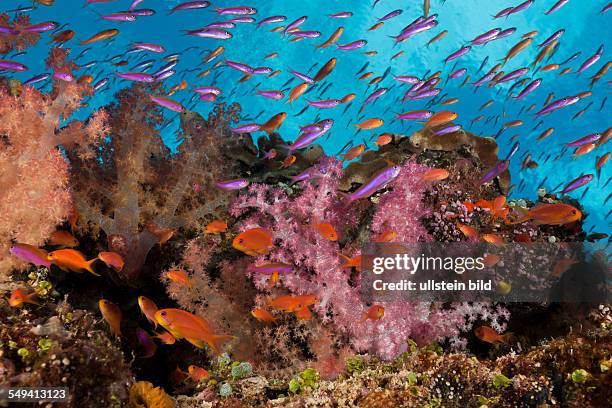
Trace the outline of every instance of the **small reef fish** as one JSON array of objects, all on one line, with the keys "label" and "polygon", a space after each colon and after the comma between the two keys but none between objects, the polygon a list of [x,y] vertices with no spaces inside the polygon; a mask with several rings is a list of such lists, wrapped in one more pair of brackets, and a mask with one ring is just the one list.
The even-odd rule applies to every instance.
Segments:
[{"label": "small reef fish", "polygon": [[172,238],[176,232],[176,229],[166,228],[161,228],[153,222],[149,222],[145,224],[145,228],[152,234],[158,238],[158,243],[160,247]]},{"label": "small reef fish", "polygon": [[103,251],[98,254],[98,258],[106,264],[109,268],[113,268],[117,271],[121,271],[125,265],[123,258],[118,253],[114,252],[107,251]]},{"label": "small reef fish", "polygon": [[377,191],[384,188],[399,175],[401,168],[398,166],[389,166],[376,174],[364,184],[358,188],[355,192],[344,195],[347,203],[351,203],[357,200],[369,197]]},{"label": "small reef fish", "polygon": [[113,303],[105,299],[100,299],[98,303],[99,304],[99,308],[105,321],[107,322],[113,334],[118,337],[122,335],[121,333],[121,329],[122,313],[119,307]]},{"label": "small reef fish", "polygon": [[92,265],[98,259],[97,257],[88,261],[82,253],[73,249],[60,249],[49,253],[47,259],[64,271],[70,271],[79,273],[85,270],[96,276],[101,276],[93,270]]},{"label": "small reef fish", "polygon": [[368,130],[375,129],[383,125],[384,124],[384,120],[379,118],[371,118],[373,119],[368,119],[360,123],[353,125],[362,130]]},{"label": "small reef fish", "polygon": [[164,273],[165,277],[171,281],[172,281],[191,288],[193,285],[191,280],[189,276],[185,271],[179,270],[171,270]]},{"label": "small reef fish", "polygon": [[367,320],[380,320],[384,315],[385,310],[383,306],[379,305],[372,305],[364,314],[362,321],[363,322]]},{"label": "small reef fish", "polygon": [[201,317],[180,309],[169,308],[158,310],[155,315],[156,321],[177,339],[183,339],[183,338],[198,348],[203,348],[207,345],[218,355],[221,345],[226,342],[234,339],[234,336],[219,334],[215,333],[210,325],[205,319]]},{"label": "small reef fish", "polygon": [[210,376],[209,372],[203,368],[200,367],[195,365],[189,365],[188,368],[188,376],[194,381],[198,383],[204,380],[209,378]]},{"label": "small reef fish", "polygon": [[510,224],[517,224],[531,220],[537,225],[563,225],[582,219],[582,213],[576,208],[568,204],[559,203],[549,204],[541,203],[532,208],[527,210],[526,209],[514,208],[520,213],[516,220],[508,222]]},{"label": "small reef fish", "polygon": [[146,318],[153,324],[156,329],[158,324],[155,318],[155,314],[158,309],[156,305],[153,301],[148,298],[144,296],[138,296],[138,304],[141,311]]},{"label": "small reef fish", "polygon": [[475,336],[482,341],[493,344],[498,343],[507,343],[509,338],[510,334],[508,333],[501,335],[495,331],[495,330],[488,326],[483,325],[476,328],[474,331]]},{"label": "small reef fish", "polygon": [[265,323],[272,323],[274,322],[278,319],[271,314],[271,313],[264,309],[260,308],[256,308],[251,311],[251,315],[258,320]]},{"label": "small reef fish", "polygon": [[362,259],[361,255],[356,256],[352,258],[350,258],[342,254],[339,254],[340,258],[345,262],[341,265],[342,270],[343,269],[355,268],[357,272],[361,272],[362,270]]},{"label": "small reef fish", "polygon": [[337,232],[333,226],[329,223],[317,223],[313,224],[313,226],[324,238],[330,241],[337,241],[339,237]]},{"label": "small reef fish", "polygon": [[478,239],[479,235],[478,231],[474,228],[465,224],[459,223],[455,224],[459,230],[469,239],[473,240]]},{"label": "small reef fish", "polygon": [[420,177],[422,181],[428,182],[439,181],[444,180],[449,177],[449,173],[448,170],[444,169],[431,169],[426,172]]},{"label": "small reef fish", "polygon": [[268,306],[278,310],[290,313],[294,313],[298,320],[312,320],[312,315],[308,307],[318,302],[318,300],[315,295],[301,295],[297,296],[289,295],[284,295],[268,301]]},{"label": "small reef fish", "polygon": [[[162,343],[166,345],[170,345],[175,344],[176,340],[176,338],[170,333],[166,331],[162,332],[164,333],[159,333],[155,332],[156,335],[152,337],[159,339]],[[157,327],[157,322],[155,322],[155,323]]]},{"label": "small reef fish", "polygon": [[228,228],[228,226],[226,222],[222,220],[214,220],[206,225],[204,232],[207,234],[216,234],[224,232],[226,232]]},{"label": "small reef fish", "polygon": [[32,263],[36,266],[43,266],[49,268],[52,263],[48,258],[48,253],[43,249],[38,248],[28,244],[18,243],[11,246],[10,253],[15,256],[26,262]]},{"label": "small reef fish", "polygon": [[27,293],[24,289],[18,288],[13,290],[8,300],[9,306],[16,308],[22,307],[24,303],[27,303],[37,305],[41,305],[35,300],[37,296],[36,293]]},{"label": "small reef fish", "polygon": [[80,45],[85,45],[94,43],[100,41],[107,40],[119,34],[119,30],[117,29],[110,29],[99,32],[88,39],[80,41]]},{"label": "small reef fish", "polygon": [[268,230],[257,227],[244,231],[235,237],[232,243],[232,247],[250,256],[255,256],[267,254],[273,246],[273,236]]}]

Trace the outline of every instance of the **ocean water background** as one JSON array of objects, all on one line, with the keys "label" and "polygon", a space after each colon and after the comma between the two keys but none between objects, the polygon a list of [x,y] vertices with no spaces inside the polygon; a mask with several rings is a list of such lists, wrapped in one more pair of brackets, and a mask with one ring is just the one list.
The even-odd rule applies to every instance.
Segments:
[{"label": "ocean water background", "polygon": [[[245,123],[263,123],[274,114],[284,111],[289,115],[279,131],[284,139],[293,140],[298,135],[299,127],[319,119],[330,118],[336,122],[322,145],[328,154],[337,154],[349,141],[356,145],[365,141],[371,149],[374,138],[384,132],[409,134],[420,127],[418,123],[396,120],[394,114],[424,108],[428,100],[400,102],[408,87],[393,80],[392,75],[415,75],[420,76],[442,70],[442,94],[460,99],[459,103],[447,107],[433,106],[432,110],[454,110],[460,115],[456,122],[475,134],[489,137],[497,134],[504,122],[519,119],[525,122],[522,126],[505,130],[498,138],[501,157],[507,154],[513,143],[510,139],[517,134],[520,148],[510,165],[513,185],[524,181],[524,188],[512,190],[511,196],[534,199],[540,186],[552,190],[583,174],[595,172],[595,159],[609,150],[610,146],[603,146],[584,156],[573,158],[570,150],[559,157],[565,143],[591,133],[605,131],[610,125],[610,102],[602,103],[610,94],[609,78],[605,77],[592,88],[593,96],[539,119],[533,115],[553,91],[556,99],[590,90],[590,79],[609,59],[612,12],[599,14],[608,1],[572,0],[550,16],[544,14],[557,0],[538,0],[526,10],[495,21],[492,16],[504,8],[518,5],[522,1],[452,0],[431,0],[430,14],[438,14],[438,26],[398,44],[390,38],[423,13],[423,2],[382,0],[372,9],[372,0],[339,1],[321,0],[275,0],[214,1],[208,9],[183,11],[168,15],[167,11],[181,2],[177,0],[145,0],[137,7],[155,9],[157,14],[132,22],[120,23],[102,20],[98,15],[126,10],[133,0],[120,0],[83,7],[81,0],[57,0],[52,7],[39,6],[29,13],[33,22],[56,21],[77,32],[76,38],[66,44],[78,64],[96,63],[78,71],[77,75],[93,74],[94,82],[107,77],[111,82],[88,101],[90,106],[77,114],[85,118],[91,111],[112,102],[116,91],[132,84],[115,76],[114,72],[126,72],[137,63],[149,59],[157,61],[148,72],[154,72],[167,62],[162,59],[167,54],[181,53],[175,75],[164,81],[167,89],[185,79],[190,87],[171,97],[205,116],[212,110],[212,103],[192,99],[194,86],[214,85],[224,90],[218,102],[237,102],[241,104]],[[562,27],[565,31],[556,54],[546,63],[560,63],[579,51],[579,57],[567,65],[574,68],[570,74],[558,76],[558,71],[529,73],[530,78],[543,78],[542,86],[518,103],[506,95],[512,82],[489,87],[460,86],[464,78],[445,80],[454,69],[467,68],[472,82],[483,75],[504,56],[523,34],[535,30],[539,32],[530,47],[511,60],[503,69],[507,72],[530,65],[540,50],[536,46]],[[213,40],[184,35],[184,30],[200,28],[212,22],[228,20],[236,16],[221,16],[214,12],[214,7],[227,7],[243,5],[257,8],[256,21],[272,15],[286,15],[288,23],[304,15],[309,17],[301,29],[321,31],[321,37],[294,42],[268,30],[278,25],[237,24],[231,40]],[[612,233],[609,215],[612,200],[604,204],[612,189],[607,183],[612,175],[609,164],[590,185],[569,194],[580,199],[588,215],[585,230]],[[338,59],[336,68],[322,83],[290,106],[284,101],[273,101],[257,95],[256,90],[281,89],[287,93],[300,82],[290,74],[289,68],[313,75],[331,56]],[[3,57],[27,64],[29,71],[9,75],[23,81],[48,70],[44,65],[51,37],[46,33],[38,45],[13,58],[11,54]],[[256,76],[242,84],[238,82],[242,74],[226,66],[217,67],[208,77],[196,77],[220,58],[239,61],[255,67],[266,66],[284,71],[276,77]],[[481,46],[473,46],[469,53],[445,65],[444,59],[476,36],[496,27],[518,29],[513,35]],[[365,38],[369,44],[360,50],[342,51],[333,46],[323,49],[314,48],[329,37],[341,25],[345,30],[338,44]],[[128,51],[134,41],[163,44],[167,53],[132,53],[120,58],[130,61],[126,67],[115,67],[109,60]],[[345,105],[321,111],[311,107],[299,116],[295,116],[306,106],[306,100],[340,98],[353,91],[358,96],[347,109]],[[164,140],[170,147],[177,147],[178,114],[168,110],[165,117],[173,120],[161,130]],[[112,40],[81,46],[76,39],[85,39],[108,28],[119,28],[120,34]],[[355,132],[354,124],[373,117],[385,119],[384,126],[373,131]],[[374,86],[358,79],[356,73],[366,64],[375,77],[389,71],[384,80]],[[605,52],[599,62],[580,75],[574,72],[603,43]],[[359,113],[362,101],[372,92],[381,87],[391,88],[386,94]],[[385,22],[377,31],[366,31],[382,16],[395,9],[403,9],[402,14]],[[226,47],[224,55],[206,65],[201,58],[219,45]],[[521,159],[528,151],[539,165],[537,169],[520,170]],[[23,0],[2,0],[1,9],[6,10],[31,4]],[[469,123],[480,114],[501,116],[497,121]],[[445,28],[449,33],[445,38],[426,48],[426,43]],[[348,10],[354,15],[346,19],[333,19],[327,15]],[[548,127],[556,128],[551,136],[538,143],[535,139]],[[482,113],[478,108],[491,98],[496,102]],[[592,102],[585,114],[573,121],[572,116]],[[520,109],[536,103],[537,109],[519,114]],[[480,73],[475,73],[488,55],[489,60]],[[36,84],[39,89],[50,89],[49,82]],[[266,60],[265,56],[274,52],[280,53],[277,58]],[[363,51],[378,51],[376,56],[363,55]],[[398,51],[405,51],[399,58],[391,59]],[[540,119],[544,122],[535,128]]]}]

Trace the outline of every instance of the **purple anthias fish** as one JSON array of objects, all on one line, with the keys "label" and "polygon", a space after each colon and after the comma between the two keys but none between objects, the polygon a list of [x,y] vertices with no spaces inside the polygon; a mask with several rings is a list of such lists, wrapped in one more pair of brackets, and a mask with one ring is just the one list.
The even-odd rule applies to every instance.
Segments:
[{"label": "purple anthias fish", "polygon": [[20,32],[19,31],[11,27],[5,26],[0,26],[0,34],[16,35]]},{"label": "purple anthias fish", "polygon": [[461,130],[461,125],[452,125],[436,130],[433,134],[437,136],[456,132],[460,130]]},{"label": "purple anthias fish", "polygon": [[285,274],[291,273],[295,270],[291,265],[287,264],[279,263],[269,263],[271,264],[257,265],[250,265],[247,269],[248,271],[252,271],[267,275],[270,275],[274,273]]},{"label": "purple anthias fish", "polygon": [[289,71],[295,76],[301,80],[309,84],[314,84],[314,79],[307,75],[294,70]]},{"label": "purple anthias fish", "polygon": [[495,75],[495,72],[489,72],[478,80],[472,84],[475,88],[476,87],[480,86],[489,81],[492,80]]},{"label": "purple anthias fish", "polygon": [[341,101],[337,99],[330,99],[326,100],[323,100],[307,101],[308,105],[312,106],[319,109],[327,109],[337,107],[340,103],[341,105]]},{"label": "purple anthias fish", "polygon": [[176,74],[176,71],[172,70],[166,70],[154,75],[154,80],[158,82],[162,81]]},{"label": "purple anthias fish", "polygon": [[529,68],[523,67],[509,73],[501,77],[501,78],[497,80],[496,84],[502,83],[513,80],[522,76],[529,72]]},{"label": "purple anthias fish", "polygon": [[144,82],[148,83],[155,82],[155,79],[153,75],[141,72],[127,72],[125,73],[115,72],[116,75],[123,79],[124,79],[137,82]]},{"label": "purple anthias fish", "polygon": [[283,31],[283,34],[285,34],[290,31],[297,27],[298,27],[304,23],[308,18],[307,16],[302,16],[287,25]]},{"label": "purple anthias fish", "polygon": [[451,54],[445,58],[444,62],[447,63],[466,54],[467,53],[471,50],[471,46],[465,46]]},{"label": "purple anthias fish", "polygon": [[306,133],[310,133],[320,131],[322,128],[320,124],[316,123],[312,124],[311,124],[300,127],[300,131]]},{"label": "purple anthias fish", "polygon": [[129,12],[116,12],[118,13],[113,13],[105,15],[101,15],[100,18],[101,18],[108,21],[119,22],[132,22],[136,21],[136,17],[133,13]]},{"label": "purple anthias fish", "polygon": [[203,86],[194,89],[195,92],[200,94],[204,94],[211,93],[219,95],[222,92],[220,88],[212,86]]},{"label": "purple anthias fish", "polygon": [[32,263],[37,266],[43,266],[49,268],[51,265],[51,261],[48,260],[46,251],[27,244],[15,244],[10,248],[10,253],[15,256],[26,262]]},{"label": "purple anthias fish", "polygon": [[231,131],[235,133],[250,133],[254,132],[259,131],[261,125],[254,123],[251,124],[247,124],[239,126],[234,128],[230,128]]},{"label": "purple anthias fish", "polygon": [[165,52],[166,50],[164,47],[158,44],[148,43],[135,43],[131,46],[135,49],[141,49],[152,52],[159,53]]},{"label": "purple anthias fish", "polygon": [[512,8],[508,14],[508,15],[517,13],[522,11],[530,7],[534,2],[534,0],[527,0],[522,3]]},{"label": "purple anthias fish", "polygon": [[418,78],[414,76],[395,76],[394,74],[393,79],[399,82],[411,84],[415,84],[419,82],[419,78]]},{"label": "purple anthias fish", "polygon": [[96,91],[100,89],[108,84],[108,79],[104,78],[105,79],[102,79],[95,84],[93,88],[95,92]]},{"label": "purple anthias fish", "polygon": [[237,190],[245,188],[249,185],[249,181],[245,179],[233,179],[235,180],[220,181],[216,183],[215,184],[216,187],[220,189],[228,191],[233,190]]},{"label": "purple anthias fish", "polygon": [[390,12],[384,16],[378,19],[378,21],[386,21],[401,14],[402,14],[403,11],[401,9],[397,9]]},{"label": "purple anthias fish", "polygon": [[321,32],[317,31],[295,31],[290,33],[290,35],[297,37],[306,38],[318,38],[321,34]]},{"label": "purple anthias fish", "polygon": [[514,7],[509,7],[502,10],[493,16],[494,20],[495,19],[503,17],[507,17],[510,13]]},{"label": "purple anthias fish", "polygon": [[484,184],[489,182],[496,178],[502,173],[508,169],[510,162],[511,157],[519,150],[519,145],[517,141],[506,158],[506,159],[500,161],[487,172],[485,174],[480,180],[480,184]]},{"label": "purple anthias fish", "polygon": [[46,22],[44,22],[31,25],[25,27],[20,30],[22,32],[30,32],[28,33],[43,32],[50,31],[55,29],[60,25],[56,22],[50,21]]},{"label": "purple anthias fish", "polygon": [[205,28],[210,29],[216,28],[219,29],[230,29],[235,28],[235,24],[232,22],[228,21],[224,21],[222,22],[214,22],[209,24],[205,26]]},{"label": "purple anthias fish", "polygon": [[131,71],[140,71],[140,70],[148,68],[153,65],[155,61],[153,60],[146,60],[139,63],[131,68]]},{"label": "purple anthias fish", "polygon": [[150,100],[158,105],[179,113],[184,111],[185,109],[181,104],[177,102],[167,98],[154,96],[155,95],[150,95]]},{"label": "purple anthias fish", "polygon": [[129,10],[130,13],[138,17],[151,16],[156,14],[155,10],[151,9],[132,9],[134,10]]},{"label": "purple anthias fish", "polygon": [[214,93],[201,93],[199,99],[200,97],[200,100],[208,102],[215,102],[216,100],[218,95]]},{"label": "purple anthias fish", "polygon": [[291,152],[307,147],[319,138],[324,135],[330,130],[334,123],[333,119],[324,119],[316,124],[320,126],[320,130],[312,132],[305,132],[300,135],[291,145],[287,146],[288,150]]},{"label": "purple anthias fish", "polygon": [[353,13],[351,12],[341,12],[337,13],[329,15],[330,18],[348,18],[353,16]]},{"label": "purple anthias fish", "polygon": [[35,76],[27,80],[22,84],[25,85],[29,85],[43,81],[49,78],[52,75],[49,73],[44,73]]},{"label": "purple anthias fish", "polygon": [[257,94],[266,98],[274,100],[279,100],[284,98],[284,93],[280,91],[276,90],[257,90]]},{"label": "purple anthias fish", "polygon": [[398,119],[407,120],[422,120],[429,119],[434,113],[433,111],[421,110],[420,111],[416,111],[408,112],[401,114],[396,114],[396,118]]},{"label": "purple anthias fish", "polygon": [[577,72],[579,74],[583,72],[587,69],[593,65],[600,59],[603,54],[603,50],[604,48],[603,43],[598,49],[595,54],[587,59],[580,67]]},{"label": "purple anthias fish", "polygon": [[237,7],[217,8],[214,10],[220,15],[249,15],[256,14],[257,10],[254,8],[246,6],[235,6]]},{"label": "purple anthias fish", "polygon": [[186,31],[188,35],[196,36],[201,38],[220,39],[229,39],[234,36],[229,32],[221,29],[207,28],[203,29],[193,30]]},{"label": "purple anthias fish", "polygon": [[377,191],[384,188],[399,175],[401,168],[402,167],[393,165],[383,169],[376,174],[353,193],[346,194],[346,202],[351,203],[357,200],[369,197]]},{"label": "purple anthias fish", "polygon": [[355,41],[341,45],[336,45],[337,49],[342,50],[353,50],[361,48],[367,44],[367,40],[357,40]]},{"label": "purple anthias fish", "polygon": [[208,1],[191,1],[189,2],[181,3],[170,10],[170,13],[175,13],[173,12],[179,11],[197,9],[205,8],[210,6],[210,2]]},{"label": "purple anthias fish", "polygon": [[553,102],[549,104],[535,114],[537,116],[545,115],[551,113],[556,110],[572,105],[579,101],[581,99],[577,96],[569,96],[571,97],[566,97]]},{"label": "purple anthias fish", "polygon": [[136,8],[139,4],[143,2],[145,0],[133,0],[133,1],[129,7],[128,10],[130,11]]},{"label": "purple anthias fish", "polygon": [[612,2],[609,3],[605,6],[604,6],[600,12],[600,14],[603,14],[612,9]]},{"label": "purple anthias fish", "polygon": [[474,38],[471,42],[472,45],[481,45],[486,43],[492,40],[502,31],[501,28],[494,28]]},{"label": "purple anthias fish", "polygon": [[[402,42],[416,34],[429,30],[437,26],[438,22],[435,20],[435,15],[430,17],[426,20],[420,18],[410,25],[406,27],[396,36],[391,36],[397,43]],[[430,19],[433,17],[434,19]]]},{"label": "purple anthias fish", "polygon": [[514,27],[513,27],[503,30],[495,36],[492,40],[498,40],[509,36],[515,33],[517,29]]},{"label": "purple anthias fish", "polygon": [[466,68],[462,68],[455,71],[449,75],[450,78],[455,79],[460,77],[466,74],[467,73],[467,69]]},{"label": "purple anthias fish", "polygon": [[259,75],[267,75],[271,73],[272,71],[272,69],[268,67],[258,67],[253,69],[252,74]]},{"label": "purple anthias fish", "polygon": [[252,74],[253,72],[253,68],[246,64],[234,61],[229,60],[225,60],[224,63],[230,67],[244,73],[248,74]]},{"label": "purple anthias fish", "polygon": [[386,88],[380,88],[369,95],[365,100],[363,104],[364,105],[365,105],[377,99],[386,93],[389,90]]},{"label": "purple anthias fish", "polygon": [[319,172],[316,168],[312,167],[306,169],[300,173],[291,177],[292,183],[314,179],[318,174],[319,176]]},{"label": "purple anthias fish", "polygon": [[23,64],[13,61],[8,60],[0,59],[0,71],[4,70],[5,71],[22,72],[27,70],[29,68]]},{"label": "purple anthias fish", "polygon": [[53,78],[59,80],[66,82],[72,82],[75,80],[74,79],[73,75],[67,72],[56,72],[53,74]]},{"label": "purple anthias fish", "polygon": [[278,23],[286,21],[286,16],[278,15],[276,16],[271,16],[264,19],[260,21],[257,25],[258,27],[262,25],[274,23]]},{"label": "purple anthias fish", "polygon": [[558,10],[570,1],[568,0],[559,0],[547,11],[544,14],[548,15],[553,13]]},{"label": "purple anthias fish", "polygon": [[554,33],[549,37],[537,46],[540,47],[544,47],[550,44],[554,41],[559,39],[564,33],[566,29],[560,29]]},{"label": "purple anthias fish", "polygon": [[435,89],[424,89],[418,92],[409,99],[413,100],[417,100],[429,98],[438,95],[441,91],[441,89],[437,88],[433,88]]},{"label": "purple anthias fish", "polygon": [[236,17],[229,20],[228,21],[228,22],[235,23],[251,23],[255,22],[255,19],[253,17],[249,17],[243,16],[245,17]]},{"label": "purple anthias fish", "polygon": [[571,147],[578,147],[586,144],[595,143],[599,141],[601,137],[601,133],[593,133],[566,144],[566,146]]},{"label": "purple anthias fish", "polygon": [[568,183],[561,192],[561,194],[565,194],[575,190],[587,184],[593,180],[594,176],[593,174],[586,174],[575,179]]},{"label": "purple anthias fish", "polygon": [[542,83],[542,79],[538,78],[529,84],[517,95],[515,99],[519,100],[523,98],[532,92]]}]

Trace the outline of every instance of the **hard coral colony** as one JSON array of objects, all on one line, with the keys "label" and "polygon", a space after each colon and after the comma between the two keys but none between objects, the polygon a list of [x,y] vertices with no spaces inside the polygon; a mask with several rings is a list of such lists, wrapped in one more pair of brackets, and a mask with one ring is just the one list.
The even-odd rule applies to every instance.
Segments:
[{"label": "hard coral colony", "polygon": [[[606,406],[610,398],[612,317],[605,285],[610,271],[606,244],[610,194],[606,146],[612,133],[602,128],[606,105],[604,44],[598,47],[577,27],[565,26],[564,13],[601,26],[612,6],[592,7],[565,0],[543,5],[527,0],[497,11],[498,5],[425,0],[417,7],[372,0],[366,10],[347,3],[343,12],[322,1],[233,4],[203,1],[174,2],[90,0],[79,11],[54,0],[35,0],[31,5],[11,4],[0,15],[0,286],[0,383],[12,387],[68,387],[68,407],[301,407]],[[372,288],[374,258],[380,254],[424,260],[433,249],[438,257],[465,261],[476,250],[486,272],[494,274],[492,287],[447,296],[379,292]],[[415,276],[432,282],[439,276],[423,267]],[[472,278],[471,271],[453,274],[454,286]],[[567,141],[553,126],[573,134]]]}]

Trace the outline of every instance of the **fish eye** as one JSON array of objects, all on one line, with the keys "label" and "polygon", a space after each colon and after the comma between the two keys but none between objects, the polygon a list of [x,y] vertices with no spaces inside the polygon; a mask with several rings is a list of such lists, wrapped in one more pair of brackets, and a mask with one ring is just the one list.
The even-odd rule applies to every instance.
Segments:
[{"label": "fish eye", "polygon": [[167,314],[167,312],[163,311],[165,312],[161,312],[162,317],[163,316],[166,316]]},{"label": "fish eye", "polygon": [[237,241],[240,243],[243,243],[244,241],[245,240],[241,238]]},{"label": "fish eye", "polygon": [[571,212],[573,216],[574,215],[577,213],[576,210],[572,210]]}]

